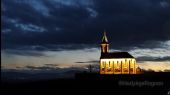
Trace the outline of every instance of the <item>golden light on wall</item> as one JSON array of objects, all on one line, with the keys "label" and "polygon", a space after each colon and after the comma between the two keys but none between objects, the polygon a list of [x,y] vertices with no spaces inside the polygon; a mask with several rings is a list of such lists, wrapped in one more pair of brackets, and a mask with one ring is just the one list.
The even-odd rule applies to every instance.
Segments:
[{"label": "golden light on wall", "polygon": [[120,58],[118,59],[101,59],[100,62],[100,74],[136,74],[136,70],[138,66],[137,67],[135,59],[129,58]]}]

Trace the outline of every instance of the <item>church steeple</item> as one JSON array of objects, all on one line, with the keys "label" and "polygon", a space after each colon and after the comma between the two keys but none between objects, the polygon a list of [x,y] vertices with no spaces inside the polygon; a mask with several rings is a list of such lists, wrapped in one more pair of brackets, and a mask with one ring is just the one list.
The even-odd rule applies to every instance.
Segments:
[{"label": "church steeple", "polygon": [[108,43],[107,36],[106,35],[106,31],[104,31],[104,34],[102,39],[102,43]]},{"label": "church steeple", "polygon": [[108,53],[109,51],[109,46],[106,34],[106,31],[104,31],[104,33],[101,44],[101,53],[103,54],[104,53]]}]

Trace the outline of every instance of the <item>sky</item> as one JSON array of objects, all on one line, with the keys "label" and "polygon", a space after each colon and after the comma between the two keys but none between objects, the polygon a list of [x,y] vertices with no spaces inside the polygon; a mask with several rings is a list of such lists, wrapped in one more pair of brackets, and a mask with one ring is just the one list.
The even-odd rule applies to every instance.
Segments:
[{"label": "sky", "polygon": [[126,51],[133,55],[136,59],[138,64],[141,68],[146,70],[151,69],[157,71],[163,71],[170,70],[170,4],[170,0],[108,0],[110,1],[102,0],[1,0],[1,65],[1,69],[5,70],[9,70],[13,69],[18,70],[26,70],[39,69],[44,70],[43,66],[53,70],[55,67],[62,69],[74,67],[84,68],[89,64],[99,64],[100,52],[100,46],[101,40],[104,30],[107,32],[107,36],[110,44],[110,51]]}]

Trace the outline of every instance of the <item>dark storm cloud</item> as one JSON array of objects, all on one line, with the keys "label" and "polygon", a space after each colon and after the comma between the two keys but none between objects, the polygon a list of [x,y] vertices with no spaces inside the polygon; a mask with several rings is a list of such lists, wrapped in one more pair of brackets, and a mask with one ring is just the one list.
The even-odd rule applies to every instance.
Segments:
[{"label": "dark storm cloud", "polygon": [[170,56],[162,57],[163,58],[159,57],[154,57],[142,56],[144,57],[139,57],[138,56],[137,61],[142,61],[140,62],[145,61],[170,61]]},{"label": "dark storm cloud", "polygon": [[61,68],[57,67],[52,66],[54,67],[44,66],[39,67],[31,66],[28,66],[24,67],[32,70],[57,70]]},{"label": "dark storm cloud", "polygon": [[[100,42],[103,30],[106,29],[110,43],[112,48],[129,47],[137,46],[142,43],[149,41],[163,41],[170,40],[170,37],[167,35],[170,35],[170,11],[170,0],[114,0],[110,1],[102,0],[2,0],[2,16],[1,14],[2,22],[2,33],[2,49],[9,48],[18,48],[40,46],[42,50],[51,50],[59,48],[68,49],[75,49],[80,44],[85,44],[81,47],[78,48],[85,48],[91,46],[97,46]],[[67,48],[68,43],[72,48]],[[36,49],[39,50],[39,48]]]},{"label": "dark storm cloud", "polygon": [[91,48],[95,47],[99,47],[95,44],[92,44],[89,46],[85,44],[63,44],[53,45],[49,44],[37,45],[17,45],[12,43],[10,44],[3,43],[5,44],[5,46],[1,46],[1,50],[2,49],[6,51],[10,51],[14,50],[15,52],[15,50],[19,52],[26,51],[40,51],[38,52],[45,51],[59,51],[68,50],[72,50],[87,49],[91,49],[88,51],[93,51],[93,49]]},{"label": "dark storm cloud", "polygon": [[56,67],[60,65],[56,64],[44,64],[45,66],[49,66],[54,67],[55,66]]},{"label": "dark storm cloud", "polygon": [[92,60],[90,61],[84,61],[74,62],[77,63],[99,63],[99,61],[97,60]]},{"label": "dark storm cloud", "polygon": [[36,57],[44,56],[48,56],[46,55],[41,52],[37,51],[33,51],[21,50],[11,50],[10,49],[6,50],[0,51],[6,54],[16,55],[25,56],[38,56]]}]

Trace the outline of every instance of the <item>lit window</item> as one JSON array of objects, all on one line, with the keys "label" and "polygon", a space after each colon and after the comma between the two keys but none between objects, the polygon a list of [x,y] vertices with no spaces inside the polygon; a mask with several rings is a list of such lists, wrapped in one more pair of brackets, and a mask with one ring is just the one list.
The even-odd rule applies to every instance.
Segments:
[{"label": "lit window", "polygon": [[105,67],[104,64],[105,66],[105,62],[103,60],[103,67]]}]

